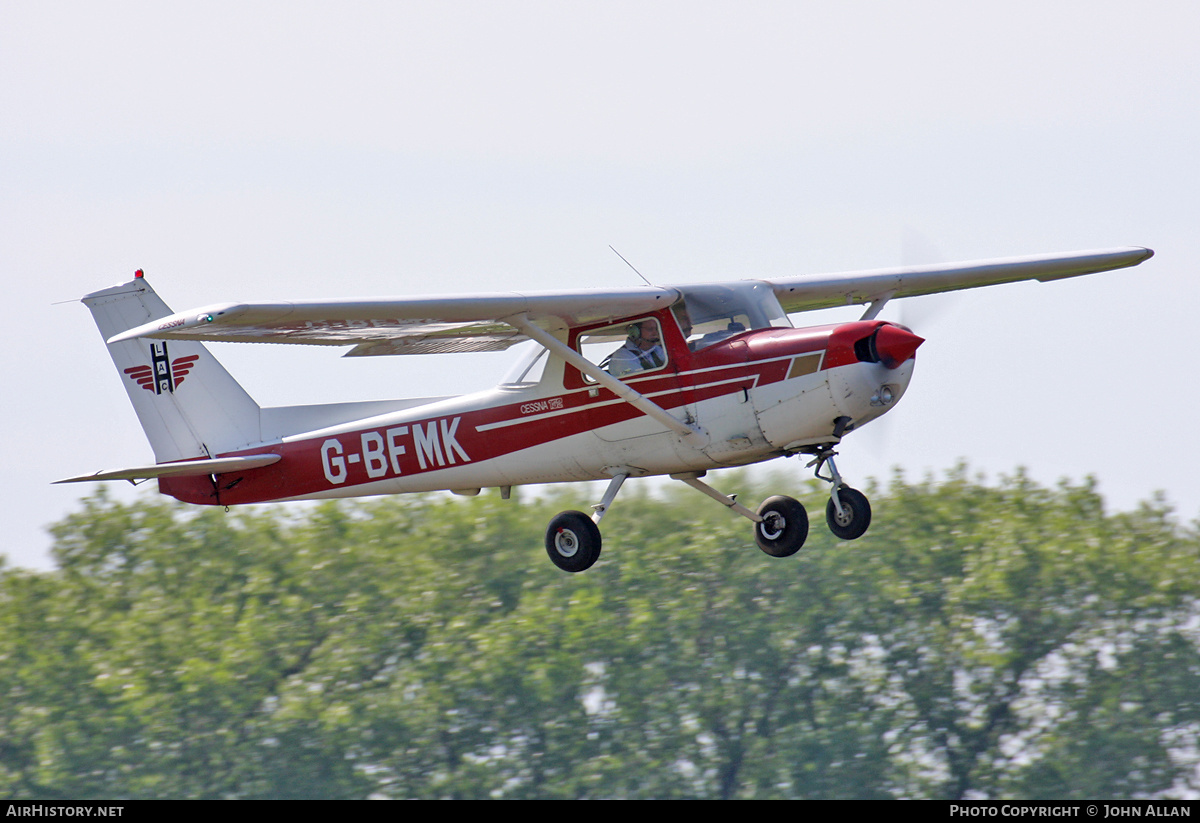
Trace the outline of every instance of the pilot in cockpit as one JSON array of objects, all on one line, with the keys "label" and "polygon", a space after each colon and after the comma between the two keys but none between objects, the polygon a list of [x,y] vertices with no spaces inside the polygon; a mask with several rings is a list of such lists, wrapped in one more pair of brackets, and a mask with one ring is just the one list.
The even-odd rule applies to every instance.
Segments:
[{"label": "pilot in cockpit", "polygon": [[647,320],[629,325],[626,342],[610,355],[601,366],[612,375],[619,377],[626,374],[658,368],[666,362],[665,351],[662,346],[658,323],[652,320]]}]

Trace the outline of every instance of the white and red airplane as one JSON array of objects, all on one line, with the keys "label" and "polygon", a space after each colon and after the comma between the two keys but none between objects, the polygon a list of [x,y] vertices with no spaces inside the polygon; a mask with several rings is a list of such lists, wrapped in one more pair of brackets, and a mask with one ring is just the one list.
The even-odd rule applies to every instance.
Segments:
[{"label": "white and red airplane", "polygon": [[[495,486],[504,498],[517,485],[607,479],[608,486],[592,514],[564,511],[550,522],[544,544],[557,567],[573,573],[590,568],[601,551],[600,523],[626,478],[669,474],[753,521],[755,542],[770,556],[794,555],[808,536],[808,517],[800,502],[776,495],[752,510],[703,482],[706,471],[803,453],[832,489],[825,513],[829,528],[842,540],[861,537],[871,520],[867,497],[845,484],[833,460],[843,436],[888,412],[907,390],[921,338],[903,326],[876,318],[890,299],[1032,279],[1047,281],[1136,265],[1152,256],[1151,249],[1132,247],[896,269],[657,287],[423,297],[224,304],[173,314],[138,271],[132,281],[85,296],[154,452],[155,464],[70,478],[59,482],[157,479],[160,492],[191,504],[226,505],[445,490],[467,495]],[[261,408],[207,350],[201,340],[353,346],[346,356],[496,351],[525,341],[527,352],[495,389],[462,396]],[[870,304],[859,321],[794,329],[787,314],[848,304]]]}]

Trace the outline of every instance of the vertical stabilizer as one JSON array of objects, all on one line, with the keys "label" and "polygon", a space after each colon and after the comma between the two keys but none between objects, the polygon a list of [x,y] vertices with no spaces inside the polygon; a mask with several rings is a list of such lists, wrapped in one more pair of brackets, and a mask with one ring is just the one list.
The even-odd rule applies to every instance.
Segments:
[{"label": "vertical stabilizer", "polygon": [[[211,456],[260,442],[260,407],[200,342],[137,339],[108,344],[108,349],[158,462]],[[121,332],[173,313],[139,273],[133,281],[89,294],[81,300],[91,311],[104,340]]]}]

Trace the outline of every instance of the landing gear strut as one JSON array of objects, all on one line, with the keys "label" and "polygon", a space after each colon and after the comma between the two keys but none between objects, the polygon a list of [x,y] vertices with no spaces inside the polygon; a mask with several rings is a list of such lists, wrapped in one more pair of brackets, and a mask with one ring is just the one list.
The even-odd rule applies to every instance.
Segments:
[{"label": "landing gear strut", "polygon": [[[814,474],[817,478],[831,483],[830,498],[826,506],[826,522],[831,532],[841,540],[852,540],[861,537],[867,530],[871,521],[871,508],[867,497],[859,491],[848,486],[844,483],[833,459],[836,453],[830,446],[825,446],[816,452],[808,467],[816,466]],[[830,470],[830,476],[821,475],[821,469],[827,464]]]},{"label": "landing gear strut", "polygon": [[549,559],[561,570],[573,573],[585,571],[595,563],[601,552],[602,540],[598,525],[615,498],[628,474],[620,473],[613,476],[600,503],[593,507],[595,513],[590,517],[582,512],[571,510],[561,512],[552,519],[546,531],[545,544]]},{"label": "landing gear strut", "polygon": [[[704,471],[671,474],[672,479],[680,480],[753,522],[755,542],[763,552],[773,557],[789,557],[803,548],[809,532],[809,519],[804,506],[793,498],[781,495],[768,498],[753,512],[733,497],[723,494],[702,481]],[[573,573],[584,571],[594,565],[600,554],[602,542],[598,524],[607,512],[628,474],[624,468],[613,476],[601,500],[590,517],[579,511],[564,511],[555,516],[547,529],[545,543],[548,556],[559,569]],[[832,484],[826,510],[827,525],[835,536],[843,540],[856,539],[865,533],[871,523],[871,508],[866,496],[844,483],[834,461],[835,453],[830,443],[809,451],[814,457],[807,467],[815,467],[815,476]],[[831,473],[827,476],[820,473],[827,464]]]},{"label": "landing gear strut", "polygon": [[672,474],[672,479],[678,479],[716,500],[741,515],[754,522],[754,540],[761,550],[772,557],[787,557],[796,553],[803,545],[808,535],[809,527],[807,512],[799,501],[787,496],[773,496],[762,503],[756,512],[751,511],[743,505],[737,502],[735,497],[725,495],[700,480],[703,472]]}]

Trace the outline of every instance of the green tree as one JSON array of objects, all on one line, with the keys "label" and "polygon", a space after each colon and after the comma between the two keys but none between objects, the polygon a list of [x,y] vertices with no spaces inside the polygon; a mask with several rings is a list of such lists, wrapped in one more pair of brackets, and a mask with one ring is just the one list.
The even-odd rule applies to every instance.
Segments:
[{"label": "green tree", "polygon": [[[543,526],[557,509],[584,507],[578,489],[558,489],[522,502],[420,495],[288,510],[199,511],[156,500],[120,505],[99,492],[55,528],[58,569],[47,574],[0,568],[0,795],[26,798],[255,797],[1147,797],[1197,792],[1200,721],[1200,537],[1158,499],[1128,513],[1108,514],[1091,483],[1042,488],[1020,473],[990,486],[959,468],[941,481],[893,479],[888,489],[873,489],[877,525],[859,541],[839,543],[823,527],[824,490],[800,486],[814,523],[809,543],[795,558],[772,559],[754,549],[747,523],[687,489],[626,489],[605,522],[605,554],[586,574],[566,575],[551,567],[540,546]],[[736,472],[721,481],[754,501],[791,484],[784,475],[760,484]]]}]

